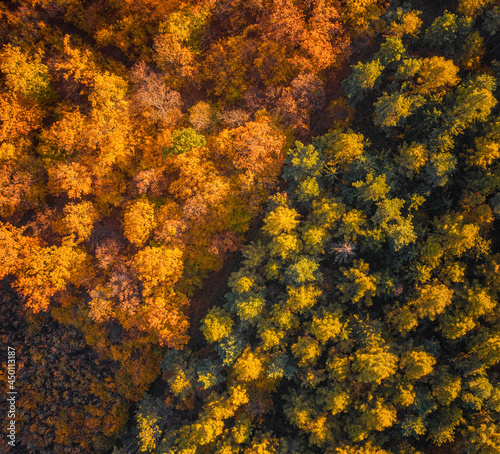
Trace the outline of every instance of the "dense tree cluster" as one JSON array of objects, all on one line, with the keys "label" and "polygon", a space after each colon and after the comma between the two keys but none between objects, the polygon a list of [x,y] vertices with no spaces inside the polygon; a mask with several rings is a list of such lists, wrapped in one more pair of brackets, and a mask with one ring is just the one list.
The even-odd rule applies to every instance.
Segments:
[{"label": "dense tree cluster", "polygon": [[[16,440],[22,440],[15,449],[7,444],[9,438],[3,437],[0,443],[1,452],[36,452],[42,454],[65,452],[103,452],[111,448],[117,436],[124,430],[128,417],[129,404],[119,392],[114,375],[118,368],[118,362],[100,360],[97,354],[88,346],[82,333],[74,327],[60,325],[45,313],[24,318],[21,302],[13,289],[4,281],[1,288],[3,310],[0,314],[2,325],[7,330],[0,335],[1,344],[15,349],[16,365],[16,378],[14,386],[16,391]],[[8,382],[4,381],[0,387],[6,396]]]},{"label": "dense tree cluster", "polygon": [[[140,399],[160,372],[159,363],[166,349],[183,347],[188,341],[190,299],[208,277],[221,268],[227,255],[240,249],[250,228],[262,214],[265,200],[277,190],[286,150],[297,136],[308,137],[312,119],[325,106],[325,86],[349,56],[351,39],[364,33],[373,36],[386,3],[376,0],[358,2],[270,0],[250,2],[220,0],[196,2],[144,0],[136,2],[65,0],[18,0],[0,3],[0,277],[15,290],[23,306],[18,311],[35,337],[25,338],[34,348],[24,350],[30,375],[45,371],[24,394],[33,406],[24,413],[22,449],[102,451],[118,436],[128,416],[125,406]],[[47,386],[55,393],[89,395],[90,403],[62,396],[48,409],[35,414]],[[61,364],[61,374],[47,367],[42,345],[52,343],[62,350],[53,357]],[[106,379],[94,379],[88,374],[93,355],[108,369]],[[46,377],[51,373],[70,386],[61,392],[59,381],[49,386]],[[86,361],[70,363],[74,350],[85,349]],[[74,410],[57,415],[54,408],[74,405]],[[89,429],[76,435],[83,417]],[[108,426],[102,429],[103,443],[97,431],[106,417]],[[142,431],[153,420],[145,418]]]},{"label": "dense tree cluster", "polygon": [[[492,35],[486,18],[498,13],[498,7],[489,2],[461,2],[458,14],[447,11],[424,28],[418,11],[402,8],[389,12],[383,40],[370,60],[355,65],[343,88],[358,113],[344,129],[334,129],[305,145],[298,141],[287,156],[283,176],[288,186],[270,199],[259,236],[244,248],[242,266],[229,278],[230,294],[205,317],[202,330],[209,346],[200,351],[170,350],[160,365],[169,384],[166,402],[149,403],[150,430],[139,432],[138,447],[141,452],[168,453],[345,453],[370,454],[450,452],[476,454],[500,451],[499,317],[498,312],[500,257],[497,235],[500,174],[498,147],[498,63],[485,59],[488,40]],[[172,410],[179,418],[161,419],[161,414]],[[144,424],[145,413],[138,416],[139,424]]]},{"label": "dense tree cluster", "polygon": [[[3,291],[0,319],[10,332],[1,334],[2,343],[13,343],[19,356],[19,447],[27,452],[109,452],[148,452],[161,454],[252,453],[412,454],[442,452],[485,454],[500,452],[499,300],[500,244],[496,233],[500,216],[500,120],[498,103],[500,8],[496,0],[449,1],[438,16],[398,3],[379,0],[205,0],[201,1],[17,0],[0,3],[0,277]],[[242,249],[241,264],[228,280],[229,293],[212,307],[194,308],[193,295],[222,268],[229,254]],[[203,345],[189,344],[189,314],[203,312]],[[144,394],[162,372],[167,390],[162,397]],[[124,434],[132,404],[135,408],[135,428]]]}]

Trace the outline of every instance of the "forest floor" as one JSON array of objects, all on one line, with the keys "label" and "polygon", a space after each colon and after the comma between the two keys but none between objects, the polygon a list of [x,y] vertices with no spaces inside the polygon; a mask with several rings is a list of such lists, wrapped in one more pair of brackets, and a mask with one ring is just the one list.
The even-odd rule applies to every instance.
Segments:
[{"label": "forest floor", "polygon": [[201,348],[204,343],[204,338],[200,328],[202,320],[212,306],[223,299],[225,294],[229,292],[228,281],[231,274],[239,269],[241,258],[241,252],[233,252],[227,256],[222,267],[219,271],[212,273],[205,281],[203,287],[194,294],[190,301],[188,312],[190,323],[189,333],[190,339],[187,346],[191,349]]}]

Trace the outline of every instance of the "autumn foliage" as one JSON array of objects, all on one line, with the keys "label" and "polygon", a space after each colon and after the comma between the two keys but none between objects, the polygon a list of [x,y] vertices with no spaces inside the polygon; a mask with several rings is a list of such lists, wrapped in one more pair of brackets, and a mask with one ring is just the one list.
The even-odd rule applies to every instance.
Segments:
[{"label": "autumn foliage", "polygon": [[[498,110],[498,66],[477,46],[473,59],[468,52],[472,43],[493,36],[477,15],[499,15],[492,2],[459,2],[462,16],[446,11],[424,27],[420,12],[404,7],[388,11],[384,33],[369,60],[354,64],[342,87],[354,113],[310,143],[297,142],[289,149],[282,175],[286,183],[268,202],[260,231],[244,249],[240,266],[228,279],[229,292],[205,316],[201,329],[207,343],[194,351],[169,350],[160,364],[168,384],[165,403],[145,398],[142,405],[153,415],[170,414],[155,420],[158,428],[154,440],[138,435],[137,446],[148,445],[151,452],[240,453],[298,453],[375,454],[459,452],[469,454],[492,453],[500,450],[498,349],[499,243],[495,229],[499,215],[499,161],[495,151]],[[291,9],[287,17],[275,16],[275,21],[295,18]],[[145,417],[142,412],[137,418],[139,426]]]},{"label": "autumn foliage", "polygon": [[[475,454],[498,451],[498,321],[496,315],[499,267],[497,225],[500,216],[498,82],[499,6],[492,0],[450,2],[449,11],[439,5],[422,11],[380,0],[206,0],[201,1],[19,0],[0,4],[0,276],[5,295],[0,317],[13,330],[21,361],[19,449],[41,452],[108,452],[124,431],[133,404],[138,429],[117,442],[115,452],[202,453],[419,453],[445,450]],[[161,374],[167,389],[161,397],[144,394]],[[227,296],[221,301],[220,276],[229,276]]]}]

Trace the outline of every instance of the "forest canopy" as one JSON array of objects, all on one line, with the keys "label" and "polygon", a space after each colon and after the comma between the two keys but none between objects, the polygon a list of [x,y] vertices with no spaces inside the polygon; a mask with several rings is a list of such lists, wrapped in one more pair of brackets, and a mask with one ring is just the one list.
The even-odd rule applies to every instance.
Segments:
[{"label": "forest canopy", "polygon": [[261,1],[213,0],[194,2],[142,0],[138,2],[19,0],[0,4],[0,276],[2,280],[2,343],[17,348],[19,396],[16,435],[20,453],[87,452],[181,454],[281,453],[392,454],[442,453],[491,454],[500,451],[500,324],[497,306],[500,289],[500,179],[499,54],[500,6],[497,1],[422,2],[265,0]]}]

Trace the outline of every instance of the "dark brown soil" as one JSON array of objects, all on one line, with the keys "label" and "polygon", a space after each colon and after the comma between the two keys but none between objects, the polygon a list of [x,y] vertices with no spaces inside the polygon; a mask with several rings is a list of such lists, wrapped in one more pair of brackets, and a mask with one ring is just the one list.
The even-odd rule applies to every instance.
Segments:
[{"label": "dark brown soil", "polygon": [[213,273],[207,278],[203,286],[191,299],[188,312],[190,321],[190,328],[189,330],[190,340],[187,347],[194,349],[202,347],[205,342],[203,335],[200,330],[201,321],[205,316],[210,308],[215,304],[223,302],[224,295],[230,291],[227,284],[229,276],[234,272],[238,270],[241,257],[241,253],[236,252],[230,254],[226,259],[221,270]]}]

